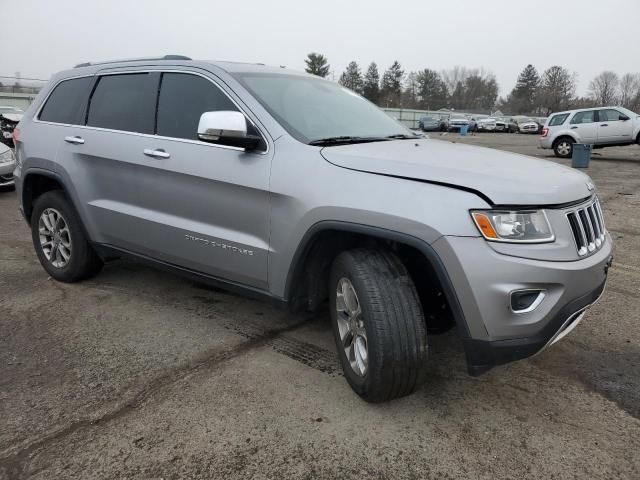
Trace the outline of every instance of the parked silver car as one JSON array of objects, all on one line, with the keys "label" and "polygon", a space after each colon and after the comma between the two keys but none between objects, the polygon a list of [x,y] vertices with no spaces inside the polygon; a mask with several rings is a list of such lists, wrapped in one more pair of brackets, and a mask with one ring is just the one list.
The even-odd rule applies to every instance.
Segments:
[{"label": "parked silver car", "polygon": [[13,152],[9,147],[4,144],[0,143],[0,190],[14,189],[14,179],[13,174],[16,164]]},{"label": "parked silver car", "polygon": [[444,124],[440,118],[435,116],[422,116],[419,121],[419,129],[425,132],[430,131],[438,131],[443,130]]},{"label": "parked silver car", "polygon": [[540,139],[540,146],[544,149],[553,149],[556,156],[561,157],[571,157],[574,143],[591,144],[595,149],[613,146],[623,146],[635,144],[640,144],[640,115],[622,107],[603,107],[559,112],[552,115],[543,129]]},{"label": "parked silver car", "polygon": [[427,335],[456,326],[463,343],[469,372],[476,376],[498,365],[537,354],[570,332],[603,291],[613,248],[592,181],[585,174],[545,160],[416,136],[365,99],[335,83],[311,75],[254,64],[194,61],[176,55],[157,59],[88,64],[56,74],[27,111],[16,132],[16,184],[22,212],[31,228],[35,251],[47,274],[58,281],[73,282],[97,275],[104,261],[126,254],[201,280],[286,304],[295,309],[329,308],[339,357],[348,383],[365,401],[380,402],[411,393],[424,382],[429,351]]}]

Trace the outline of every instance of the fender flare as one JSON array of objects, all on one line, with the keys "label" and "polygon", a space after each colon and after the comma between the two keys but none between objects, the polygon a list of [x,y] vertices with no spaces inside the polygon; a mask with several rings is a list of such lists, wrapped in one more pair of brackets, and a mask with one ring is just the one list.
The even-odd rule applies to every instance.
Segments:
[{"label": "fender flare", "polygon": [[322,231],[333,230],[360,234],[404,244],[414,248],[424,255],[432,267],[442,287],[458,329],[461,338],[471,338],[468,325],[454,287],[443,261],[432,246],[428,243],[414,236],[379,227],[348,222],[327,220],[318,222],[311,226],[304,234],[294,254],[289,268],[285,285],[284,297],[288,302],[292,293],[294,283],[301,272],[306,257],[316,235]]},{"label": "fender flare", "polygon": [[85,220],[77,206],[74,189],[70,188],[69,184],[64,180],[63,176],[56,172],[39,167],[31,167],[26,170],[21,181],[22,187],[20,193],[20,209],[26,222],[30,223],[29,217],[30,213],[25,210],[25,191],[24,186],[30,176],[35,175],[47,177],[55,181],[61,185],[65,194],[80,220],[80,224],[87,239],[91,241],[91,237],[85,224]]}]

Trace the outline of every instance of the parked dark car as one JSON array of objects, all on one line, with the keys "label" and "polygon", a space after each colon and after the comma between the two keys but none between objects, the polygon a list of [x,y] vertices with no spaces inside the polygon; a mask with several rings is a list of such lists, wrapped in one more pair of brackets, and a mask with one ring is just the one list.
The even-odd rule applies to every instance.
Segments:
[{"label": "parked dark car", "polygon": [[501,120],[503,120],[506,126],[504,130],[507,133],[516,133],[519,131],[518,124],[516,120],[512,118],[505,118]]}]

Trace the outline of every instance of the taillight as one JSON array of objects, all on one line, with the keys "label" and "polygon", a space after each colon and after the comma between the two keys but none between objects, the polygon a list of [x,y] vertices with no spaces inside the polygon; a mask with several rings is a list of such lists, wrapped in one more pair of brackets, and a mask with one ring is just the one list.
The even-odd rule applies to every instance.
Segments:
[{"label": "taillight", "polygon": [[19,141],[20,135],[20,130],[17,128],[16,127],[13,131],[12,136],[13,142],[15,143]]},{"label": "taillight", "polygon": [[544,127],[542,131],[542,135],[540,136],[545,137],[548,135],[549,129],[546,127]]}]

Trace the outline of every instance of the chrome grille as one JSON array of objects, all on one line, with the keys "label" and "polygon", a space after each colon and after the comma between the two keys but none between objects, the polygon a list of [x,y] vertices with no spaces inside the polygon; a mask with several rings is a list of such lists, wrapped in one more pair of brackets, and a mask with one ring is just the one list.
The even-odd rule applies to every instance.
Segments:
[{"label": "chrome grille", "polygon": [[577,250],[578,256],[584,256],[597,250],[604,244],[606,238],[604,220],[601,207],[597,197],[589,203],[566,213],[567,218],[572,231]]}]

